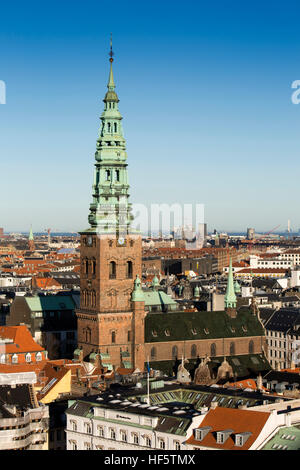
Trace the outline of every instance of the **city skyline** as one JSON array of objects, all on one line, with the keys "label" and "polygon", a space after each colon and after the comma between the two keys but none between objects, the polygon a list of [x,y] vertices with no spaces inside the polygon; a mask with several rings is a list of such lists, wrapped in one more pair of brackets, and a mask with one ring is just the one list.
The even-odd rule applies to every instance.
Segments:
[{"label": "city skyline", "polygon": [[[133,2],[128,6],[116,1],[117,12],[113,23],[100,27],[98,17],[110,9],[103,3],[87,2],[85,9],[75,5],[71,12],[62,4],[58,17],[58,2],[53,2],[54,8],[41,25],[38,21],[42,13],[32,1],[27,10],[21,3],[17,12],[9,6],[3,7],[6,21],[0,34],[3,66],[0,77],[6,84],[7,94],[6,104],[0,106],[1,141],[0,148],[3,158],[2,200],[1,225],[8,231],[27,231],[32,223],[35,233],[48,227],[56,230],[77,232],[86,228],[88,208],[91,200],[94,155],[108,74],[109,37],[112,30],[115,53],[114,72],[127,145],[131,202],[148,205],[152,203],[205,204],[205,219],[209,230],[244,231],[249,227],[265,232],[280,224],[283,232],[289,218],[295,232],[300,225],[296,207],[290,203],[297,198],[297,132],[299,128],[299,107],[292,103],[292,83],[299,78],[297,63],[300,41],[297,35],[297,15],[290,16],[288,8],[275,3],[270,12],[265,5],[259,8],[243,7],[232,1],[233,11],[219,4],[219,10],[190,1],[183,6],[178,2],[154,4],[150,12],[148,6]],[[295,2],[290,2],[295,14],[299,9]],[[293,170],[287,173],[282,170],[282,164]]]}]

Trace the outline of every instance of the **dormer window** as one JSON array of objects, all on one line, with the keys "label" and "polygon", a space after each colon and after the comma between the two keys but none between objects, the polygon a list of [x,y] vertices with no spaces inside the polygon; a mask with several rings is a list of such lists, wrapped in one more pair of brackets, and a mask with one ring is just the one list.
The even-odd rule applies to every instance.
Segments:
[{"label": "dormer window", "polygon": [[230,328],[233,334],[234,333],[235,333],[236,330],[235,329],[233,326],[230,326]]},{"label": "dormer window", "polygon": [[165,330],[165,335],[168,336],[170,336],[170,330],[168,329]]},{"label": "dormer window", "polygon": [[206,328],[204,328],[204,332],[207,336],[209,334],[209,330]]},{"label": "dormer window", "polygon": [[228,430],[220,431],[217,432],[217,443],[220,444],[224,444],[228,438],[233,432],[233,430],[229,429]]},{"label": "dormer window", "polygon": [[204,438],[209,432],[212,429],[211,426],[208,426],[200,428],[194,430],[194,435],[196,440],[202,441]]},{"label": "dormer window", "polygon": [[248,331],[246,326],[243,325],[242,328],[243,332],[247,333],[246,332]]},{"label": "dormer window", "polygon": [[157,331],[156,330],[152,330],[152,335],[153,337],[157,337]]},{"label": "dormer window", "polygon": [[239,433],[235,435],[235,446],[241,447],[245,444],[247,440],[251,435],[253,433],[249,432],[242,432],[244,433]]},{"label": "dormer window", "polygon": [[196,336],[197,332],[196,328],[192,328],[191,331],[194,336],[195,334]]}]

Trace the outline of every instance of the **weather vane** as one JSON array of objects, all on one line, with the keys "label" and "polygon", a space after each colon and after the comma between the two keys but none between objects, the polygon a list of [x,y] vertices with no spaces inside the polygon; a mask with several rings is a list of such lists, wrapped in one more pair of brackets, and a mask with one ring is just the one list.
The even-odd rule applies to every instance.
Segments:
[{"label": "weather vane", "polygon": [[113,62],[113,56],[114,54],[112,48],[112,34],[111,32],[110,43],[110,50],[109,54],[110,58],[110,62]]}]

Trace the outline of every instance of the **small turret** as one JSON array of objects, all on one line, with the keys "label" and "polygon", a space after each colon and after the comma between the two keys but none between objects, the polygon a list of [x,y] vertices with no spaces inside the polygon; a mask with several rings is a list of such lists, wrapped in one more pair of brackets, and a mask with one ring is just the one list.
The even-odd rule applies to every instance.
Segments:
[{"label": "small turret", "polygon": [[152,287],[153,289],[157,289],[160,285],[160,283],[158,277],[155,275],[152,281]]},{"label": "small turret", "polygon": [[131,296],[131,301],[134,302],[144,302],[145,300],[144,294],[142,289],[141,286],[141,282],[139,276],[137,275],[135,280],[134,283],[134,289]]}]

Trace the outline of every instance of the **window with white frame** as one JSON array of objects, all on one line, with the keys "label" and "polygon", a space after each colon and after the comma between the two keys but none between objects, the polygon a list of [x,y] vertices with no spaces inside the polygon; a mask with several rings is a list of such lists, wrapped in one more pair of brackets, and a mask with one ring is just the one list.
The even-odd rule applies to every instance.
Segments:
[{"label": "window with white frame", "polygon": [[36,361],[41,361],[42,360],[42,356],[41,352],[37,352],[39,353],[36,353]]},{"label": "window with white frame", "polygon": [[104,427],[102,426],[97,426],[98,435],[101,437],[104,437]]},{"label": "window with white frame", "polygon": [[29,353],[27,353],[25,357],[26,362],[31,362],[31,354]]},{"label": "window with white frame", "polygon": [[174,441],[174,449],[176,450],[180,450],[180,442],[178,441]]},{"label": "window with white frame", "polygon": [[137,433],[133,433],[132,436],[133,443],[137,445],[139,444],[139,437]]},{"label": "window with white frame", "polygon": [[72,451],[73,450],[77,450],[77,442],[73,440],[70,440],[69,443]]},{"label": "window with white frame", "polygon": [[122,430],[120,430],[120,437],[122,442],[127,442],[127,435],[126,431]]},{"label": "window with white frame", "polygon": [[85,423],[84,428],[85,426],[85,431],[87,434],[91,434],[92,432],[92,428],[90,423]]},{"label": "window with white frame", "polygon": [[13,354],[12,357],[12,363],[18,363],[18,355],[17,354]]},{"label": "window with white frame", "polygon": [[110,439],[111,439],[115,440],[116,438],[116,433],[114,428],[110,428]]},{"label": "window with white frame", "polygon": [[165,440],[161,438],[159,440],[159,448],[161,449],[165,449]]},{"label": "window with white frame", "polygon": [[89,442],[85,442],[84,445],[84,449],[87,450],[91,450],[91,443]]},{"label": "window with white frame", "polygon": [[148,436],[146,436],[145,439],[145,444],[147,447],[151,447],[151,438]]},{"label": "window with white frame", "polygon": [[75,420],[71,420],[70,423],[72,431],[77,431],[77,422]]}]

